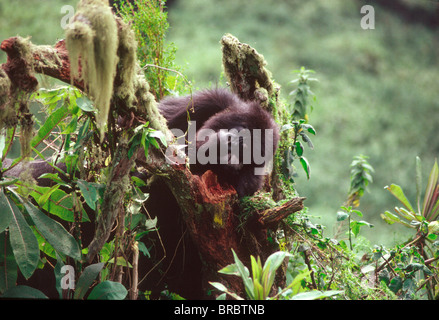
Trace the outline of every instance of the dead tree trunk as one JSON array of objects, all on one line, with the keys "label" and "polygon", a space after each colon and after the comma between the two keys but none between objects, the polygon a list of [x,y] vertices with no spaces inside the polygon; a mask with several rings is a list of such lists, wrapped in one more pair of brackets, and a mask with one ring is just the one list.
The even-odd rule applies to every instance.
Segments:
[{"label": "dead tree trunk", "polygon": [[[240,226],[240,208],[235,190],[220,185],[213,173],[209,171],[200,177],[192,174],[186,166],[167,164],[163,152],[150,152],[150,158],[142,162],[150,173],[160,172],[168,177],[164,180],[181,208],[182,216],[188,232],[198,251],[203,267],[202,277],[206,289],[209,281],[221,281],[233,291],[243,295],[243,287],[239,278],[217,274],[218,270],[233,262],[232,247],[247,267],[250,255],[259,256],[263,260],[277,249],[267,241],[267,228],[275,230],[278,223],[286,216],[302,209],[304,198],[296,198],[282,206],[262,213],[253,212],[244,226]],[[109,164],[112,173],[105,196],[108,201],[107,210],[101,214],[93,244],[87,256],[88,263],[92,262],[104,243],[108,240],[110,233],[119,215],[123,213],[123,199],[127,178],[133,163],[125,160],[127,150],[126,137],[130,129],[148,121],[154,129],[164,131],[170,143],[172,137],[157,109],[157,104],[147,91],[148,85],[143,75],[137,72],[132,79],[135,95],[134,102],[125,100],[123,96],[113,93],[110,110],[115,118],[119,117],[124,133],[118,136],[126,138],[115,142],[121,159],[113,159],[113,163]],[[73,85],[82,90],[88,89],[81,77],[72,79],[68,52],[64,41],[58,42],[54,47],[46,46],[36,46],[18,36],[3,41],[0,48],[8,54],[8,61],[0,67],[1,84],[0,101],[11,99],[16,91],[34,91],[37,83],[33,73],[41,73]],[[244,99],[260,101],[263,106],[275,114],[275,119],[281,121],[283,111],[276,105],[278,90],[271,79],[262,56],[249,46],[241,43],[231,35],[227,35],[222,38],[224,68],[232,90]],[[276,198],[282,198],[278,180],[279,173],[275,164],[273,174],[267,179],[266,190],[275,189]],[[119,64],[115,78],[115,84],[124,82],[127,78],[121,76],[123,69]],[[127,28],[121,21],[117,20],[118,29]]]}]

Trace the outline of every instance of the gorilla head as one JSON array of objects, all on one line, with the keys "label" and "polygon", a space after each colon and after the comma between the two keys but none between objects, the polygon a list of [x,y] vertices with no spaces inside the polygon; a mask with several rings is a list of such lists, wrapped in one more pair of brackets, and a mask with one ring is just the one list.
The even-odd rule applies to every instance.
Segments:
[{"label": "gorilla head", "polygon": [[239,97],[224,89],[203,90],[191,96],[166,98],[160,102],[160,111],[167,120],[168,126],[175,135],[180,138],[179,144],[187,144],[187,153],[191,167],[191,171],[196,174],[201,174],[208,170],[212,170],[217,175],[220,182],[232,185],[240,197],[251,195],[261,188],[267,166],[275,153],[279,138],[279,130],[271,115],[260,107],[258,103],[242,101]]}]

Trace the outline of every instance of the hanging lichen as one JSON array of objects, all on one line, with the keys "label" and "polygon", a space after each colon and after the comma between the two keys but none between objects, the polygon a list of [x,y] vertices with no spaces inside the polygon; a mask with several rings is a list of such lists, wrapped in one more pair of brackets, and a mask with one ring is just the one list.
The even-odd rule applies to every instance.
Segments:
[{"label": "hanging lichen", "polygon": [[149,84],[142,72],[139,70],[136,78],[134,83],[137,100],[137,107],[142,113],[147,114],[150,122],[150,127],[168,134],[167,140],[172,139],[172,134],[166,129],[167,127],[165,118],[160,114],[157,107],[157,103],[154,96],[150,91]]},{"label": "hanging lichen", "polygon": [[118,66],[119,78],[116,84],[115,92],[119,97],[125,101],[128,107],[132,107],[135,98],[134,85],[134,80],[137,68],[137,44],[134,33],[130,26],[118,18],[119,26],[119,45],[118,50],[119,62]]},{"label": "hanging lichen", "polygon": [[73,23],[67,28],[66,37],[66,43],[71,64],[72,77],[81,77],[87,88],[88,92],[95,104],[98,110],[98,114],[96,118],[96,123],[99,129],[101,140],[104,136],[105,127],[107,123],[111,99],[113,94],[113,84],[116,73],[116,68],[118,60],[117,52],[118,46],[118,33],[116,21],[107,0],[81,0],[78,6],[76,15],[73,19]]},{"label": "hanging lichen", "polygon": [[18,122],[14,105],[11,101],[12,100],[10,90],[11,83],[5,71],[0,67],[0,130],[5,127],[7,128],[15,126]]}]

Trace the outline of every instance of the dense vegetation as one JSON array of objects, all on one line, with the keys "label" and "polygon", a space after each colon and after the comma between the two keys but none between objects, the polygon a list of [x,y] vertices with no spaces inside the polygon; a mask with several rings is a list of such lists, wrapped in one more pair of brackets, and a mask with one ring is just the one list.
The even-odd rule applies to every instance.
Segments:
[{"label": "dense vegetation", "polygon": [[[174,1],[169,10],[170,29],[166,39],[176,43],[162,42],[167,26],[166,15],[159,17],[160,9],[152,15],[158,23],[148,26],[139,23],[141,16],[131,25],[138,35],[145,36],[150,42],[140,43],[139,59],[156,98],[169,94],[181,94],[188,91],[189,78],[193,89],[218,84],[225,85],[218,40],[228,31],[263,53],[276,82],[281,85],[281,98],[289,107],[294,120],[282,128],[295,134],[286,167],[286,176],[290,178],[299,194],[307,197],[306,207],[301,215],[289,217],[276,239],[282,251],[270,257],[271,265],[252,257],[252,278],[235,255],[235,263],[220,272],[241,276],[249,299],[263,299],[269,295],[274,273],[285,257],[289,258],[285,287],[274,296],[278,299],[321,298],[369,299],[422,298],[438,298],[438,225],[438,170],[434,160],[439,149],[439,139],[435,133],[434,113],[437,106],[437,91],[434,85],[439,65],[436,55],[438,44],[434,37],[434,31],[423,25],[408,23],[396,14],[376,5],[376,30],[364,30],[359,26],[361,1],[276,1],[276,5],[262,0],[249,3],[223,1],[221,7],[211,1]],[[37,15],[53,16],[53,20],[27,16],[17,9],[15,2],[0,4],[3,13],[0,37],[4,39],[15,34],[32,35],[32,42],[50,43],[63,35],[63,30],[49,27],[49,22],[57,25],[61,15],[53,10],[62,1],[47,1],[39,5]],[[63,108],[73,116],[72,122],[61,124],[60,131],[67,135],[79,129],[78,141],[84,138],[82,129],[89,125],[83,116],[90,111],[89,101],[76,90],[63,88],[55,91],[40,90],[38,100],[50,111],[67,101]],[[77,181],[87,204],[94,203],[99,199],[100,186]],[[262,209],[279,205],[262,194],[246,205],[260,205]],[[36,190],[28,194],[41,203],[46,190]],[[213,283],[215,288],[237,298],[235,293],[217,283]],[[22,204],[32,218],[40,214],[33,208]],[[124,289],[114,286],[115,298],[124,297]],[[133,11],[122,9],[121,13],[128,21]],[[15,194],[2,202],[20,201],[20,197]],[[22,30],[20,21],[32,21]],[[59,258],[53,251],[44,251],[49,256]],[[403,204],[393,215],[391,208],[398,205]],[[20,194],[26,194],[25,186],[21,185]],[[421,3],[421,7],[430,8],[428,3]],[[42,80],[49,86],[54,84],[48,80]],[[153,131],[142,131],[143,137]],[[106,246],[111,253],[113,243]]]},{"label": "dense vegetation", "polygon": [[[360,25],[362,1],[264,1],[245,2],[225,1],[219,7],[212,1],[176,1],[169,11],[170,26],[169,38],[178,48],[175,61],[185,68],[187,77],[199,87],[221,83],[221,58],[218,41],[225,32],[230,32],[251,45],[264,55],[276,81],[282,86],[281,92],[285,99],[294,88],[289,82],[295,77],[293,71],[303,66],[316,71],[319,82],[311,85],[317,97],[310,116],[318,135],[313,141],[315,148],[306,155],[312,166],[312,178],[308,181],[302,173],[296,183],[300,193],[307,196],[307,204],[320,223],[328,226],[327,235],[333,235],[334,215],[349,187],[349,166],[354,155],[365,154],[374,168],[374,180],[361,204],[363,212],[375,226],[373,231],[365,233],[372,242],[391,244],[405,239],[384,226],[379,216],[384,211],[397,205],[383,187],[394,182],[406,187],[409,198],[414,199],[416,194],[413,185],[416,155],[423,160],[423,175],[427,176],[439,149],[439,140],[434,117],[438,104],[435,82],[439,66],[437,54],[438,46],[436,31],[421,24],[408,21],[397,12],[375,5],[375,30],[362,30]],[[434,13],[436,3],[431,1],[404,1],[411,9],[422,8]]]}]

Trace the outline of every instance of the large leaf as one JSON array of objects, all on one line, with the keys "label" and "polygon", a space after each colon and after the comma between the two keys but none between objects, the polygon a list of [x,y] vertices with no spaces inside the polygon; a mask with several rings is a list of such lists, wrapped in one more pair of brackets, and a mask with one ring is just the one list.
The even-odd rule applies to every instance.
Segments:
[{"label": "large leaf", "polygon": [[81,299],[83,298],[97,276],[98,276],[104,265],[103,263],[95,263],[97,264],[90,265],[85,268],[82,273],[78,280],[76,287],[76,289],[74,295],[74,299]]},{"label": "large leaf", "polygon": [[321,299],[333,296],[336,295],[341,294],[345,291],[334,290],[331,290],[327,291],[311,291],[300,293],[292,297],[291,300],[312,300]]},{"label": "large leaf", "polygon": [[64,262],[63,262],[61,257],[57,254],[56,255],[57,262],[54,269],[55,283],[56,291],[57,289],[60,298],[62,298],[62,286],[61,288],[62,283],[62,279],[65,275],[64,276],[64,272],[61,272],[64,265]]},{"label": "large leaf", "polygon": [[232,252],[234,257],[235,264],[244,284],[245,290],[250,299],[254,300],[255,299],[254,292],[254,286],[252,281],[250,277],[249,276],[249,272],[248,268],[244,266],[244,265],[240,260],[233,249],[232,248]]},{"label": "large leaf", "polygon": [[0,233],[4,231],[9,225],[12,219],[13,215],[10,208],[8,199],[7,199],[5,194],[3,188],[0,188]]},{"label": "large leaf", "polygon": [[61,107],[56,110],[52,113],[50,115],[45,121],[44,123],[40,128],[36,136],[32,139],[31,144],[32,147],[35,147],[41,143],[56,127],[66,116],[70,114],[70,113],[66,105],[62,105]]},{"label": "large leaf", "polygon": [[5,292],[2,298],[26,299],[47,299],[49,298],[40,291],[31,287],[23,285],[19,285],[11,288]]},{"label": "large leaf", "polygon": [[262,280],[262,285],[265,291],[264,293],[265,297],[267,297],[269,293],[274,282],[275,276],[276,271],[282,263],[284,261],[285,257],[289,255],[287,252],[283,251],[279,251],[270,255],[265,262],[263,269]]},{"label": "large leaf", "polygon": [[78,107],[82,110],[88,112],[92,112],[96,110],[96,109],[93,105],[92,101],[87,98],[88,97],[82,96],[84,97],[77,98],[76,101]]},{"label": "large leaf", "polygon": [[422,212],[421,211],[421,207],[420,205],[421,199],[421,192],[422,178],[421,161],[419,157],[416,157],[416,196],[418,213]]},{"label": "large leaf", "polygon": [[423,209],[423,213],[424,217],[430,220],[431,218],[432,209],[438,200],[439,189],[438,187],[439,169],[436,160],[431,171],[429,177],[426,189],[424,196]]},{"label": "large leaf", "polygon": [[122,300],[126,297],[128,292],[126,288],[121,284],[117,282],[105,281],[97,285],[93,289],[88,297],[88,300]]},{"label": "large leaf", "polygon": [[384,187],[388,190],[408,209],[412,212],[415,212],[412,206],[409,201],[406,197],[401,187],[397,185],[393,184],[389,187],[389,186]]},{"label": "large leaf", "polygon": [[86,202],[91,209],[94,210],[96,209],[96,202],[99,198],[98,187],[99,189],[100,185],[95,183],[88,182],[84,180],[78,179],[77,184]]},{"label": "large leaf", "polygon": [[40,252],[38,242],[32,230],[27,223],[24,217],[14,202],[7,198],[8,208],[12,214],[13,217],[9,226],[10,240],[11,246],[13,250],[16,261],[24,277],[27,279],[32,275],[38,264]]},{"label": "large leaf", "polygon": [[77,260],[81,260],[81,255],[80,248],[77,242],[71,234],[58,222],[48,217],[38,209],[29,202],[23,202],[24,206],[34,222],[38,230],[55,249],[60,252]]},{"label": "large leaf", "polygon": [[388,211],[387,211],[383,214],[381,214],[381,218],[390,225],[396,222],[396,223],[400,223],[408,227],[412,227],[410,224],[403,220],[402,220],[396,215]]},{"label": "large leaf", "polygon": [[[51,214],[55,215],[66,221],[70,222],[74,222],[73,203],[72,196],[61,190],[57,188],[52,192],[49,187],[44,187],[36,186],[35,190],[29,194],[39,203],[40,198],[49,192],[50,192],[50,196],[46,202],[40,207],[45,210]],[[90,221],[85,211],[83,209],[82,216],[82,221]]]},{"label": "large leaf", "polygon": [[[245,300],[233,292],[228,291],[228,290],[222,283],[216,282],[208,282],[218,290],[226,293],[233,297],[234,299],[239,300]],[[217,300],[225,300],[225,296],[222,295],[218,297]]]},{"label": "large leaf", "polygon": [[0,259],[0,296],[8,289],[16,285],[17,277],[17,266],[8,238],[5,233],[0,233],[0,246],[1,250]]}]

